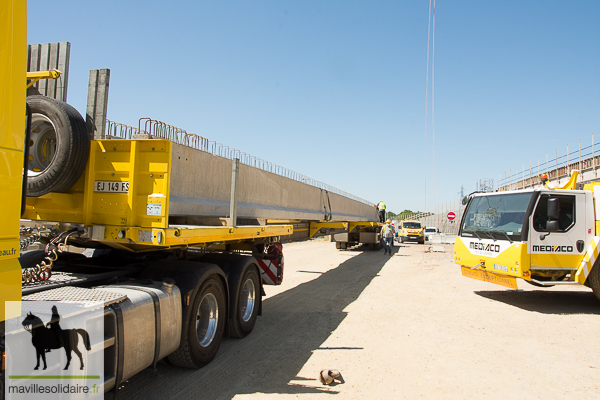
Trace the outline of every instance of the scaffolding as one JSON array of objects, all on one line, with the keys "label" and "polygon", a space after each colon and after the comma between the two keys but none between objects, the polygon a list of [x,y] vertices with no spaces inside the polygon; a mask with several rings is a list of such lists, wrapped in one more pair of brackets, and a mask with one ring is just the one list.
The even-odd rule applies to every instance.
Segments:
[{"label": "scaffolding", "polygon": [[572,170],[579,170],[580,172],[578,183],[587,183],[599,180],[598,175],[598,169],[600,169],[600,154],[595,154],[595,149],[600,143],[594,143],[594,136],[592,133],[591,138],[591,142],[590,146],[582,147],[580,139],[578,149],[571,151],[569,149],[569,145],[566,146],[566,153],[560,156],[557,148],[555,151],[555,158],[550,160],[547,153],[545,162],[538,157],[536,165],[530,161],[528,168],[525,164],[504,172],[504,177],[499,175],[499,183],[497,191],[517,190],[539,186],[541,183],[539,178],[541,173],[546,173],[550,181],[560,185],[569,181]]}]

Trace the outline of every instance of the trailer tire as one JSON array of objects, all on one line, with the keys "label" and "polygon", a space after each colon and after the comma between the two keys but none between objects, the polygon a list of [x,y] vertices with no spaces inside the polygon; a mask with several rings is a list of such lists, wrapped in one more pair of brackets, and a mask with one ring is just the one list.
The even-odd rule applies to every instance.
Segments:
[{"label": "trailer tire", "polygon": [[600,300],[600,263],[596,262],[598,263],[595,263],[588,277],[588,281],[592,289],[595,296]]},{"label": "trailer tire", "polygon": [[259,275],[255,267],[252,265],[247,268],[242,277],[240,286],[236,298],[236,302],[232,317],[230,318],[229,337],[242,338],[251,333],[255,325],[258,315],[259,303],[260,299],[259,297],[261,292],[260,287]]},{"label": "trailer tire", "polygon": [[194,299],[187,331],[179,349],[169,355],[168,359],[172,364],[180,367],[196,369],[203,367],[212,361],[217,353],[222,340],[226,317],[226,306],[224,289],[222,284],[218,278],[208,278],[199,288]]},{"label": "trailer tire", "polygon": [[31,131],[29,143],[29,162],[27,182],[27,195],[35,197],[41,196],[50,192],[64,192],[70,189],[77,181],[83,172],[89,156],[90,140],[84,120],[77,110],[68,104],[45,96],[35,95],[27,97],[27,103],[32,111]]}]

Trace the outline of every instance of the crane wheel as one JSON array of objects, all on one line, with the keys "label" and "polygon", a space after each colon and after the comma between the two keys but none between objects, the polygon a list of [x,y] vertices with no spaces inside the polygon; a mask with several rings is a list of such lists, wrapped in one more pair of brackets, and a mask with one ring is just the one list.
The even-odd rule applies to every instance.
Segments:
[{"label": "crane wheel", "polygon": [[600,262],[597,261],[592,268],[587,280],[589,284],[589,285],[592,289],[595,296],[600,300]]},{"label": "crane wheel", "polygon": [[90,138],[87,132],[85,121],[76,109],[66,103],[44,96],[36,95],[27,97],[27,103],[31,110],[31,130],[29,138],[29,155],[27,177],[27,195],[35,197],[41,196],[50,192],[66,192],[75,184],[83,172],[89,156]]}]

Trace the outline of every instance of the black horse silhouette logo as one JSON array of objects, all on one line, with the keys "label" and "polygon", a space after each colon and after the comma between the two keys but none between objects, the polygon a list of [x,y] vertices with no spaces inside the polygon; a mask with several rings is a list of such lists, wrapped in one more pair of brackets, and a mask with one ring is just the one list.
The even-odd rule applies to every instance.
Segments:
[{"label": "black horse silhouette logo", "polygon": [[87,351],[91,351],[89,335],[85,329],[62,329],[59,324],[60,316],[56,306],[52,306],[52,320],[45,327],[42,320],[30,312],[22,323],[23,327],[32,334],[32,343],[36,350],[37,364],[34,370],[38,370],[40,363],[40,355],[44,363],[43,371],[47,368],[45,353],[53,349],[57,349],[64,347],[67,359],[67,363],[64,370],[68,370],[71,359],[71,351],[74,351],[80,359],[80,370],[84,370],[84,365],[82,355],[78,348],[78,333],[82,338]]}]

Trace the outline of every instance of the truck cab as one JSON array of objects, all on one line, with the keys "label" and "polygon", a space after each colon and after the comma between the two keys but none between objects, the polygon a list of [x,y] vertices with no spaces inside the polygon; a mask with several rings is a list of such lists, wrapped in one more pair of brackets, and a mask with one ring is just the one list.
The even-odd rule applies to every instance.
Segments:
[{"label": "truck cab", "polygon": [[596,211],[594,205],[594,188],[600,189],[600,185],[586,185],[583,190],[564,188],[554,189],[546,187],[516,191],[474,194],[469,200],[462,219],[458,236],[455,242],[455,262],[460,265],[464,276],[494,283],[517,289],[516,279],[520,278],[539,287],[572,284],[580,284],[595,287],[589,278],[595,262],[598,242],[596,234]]}]

